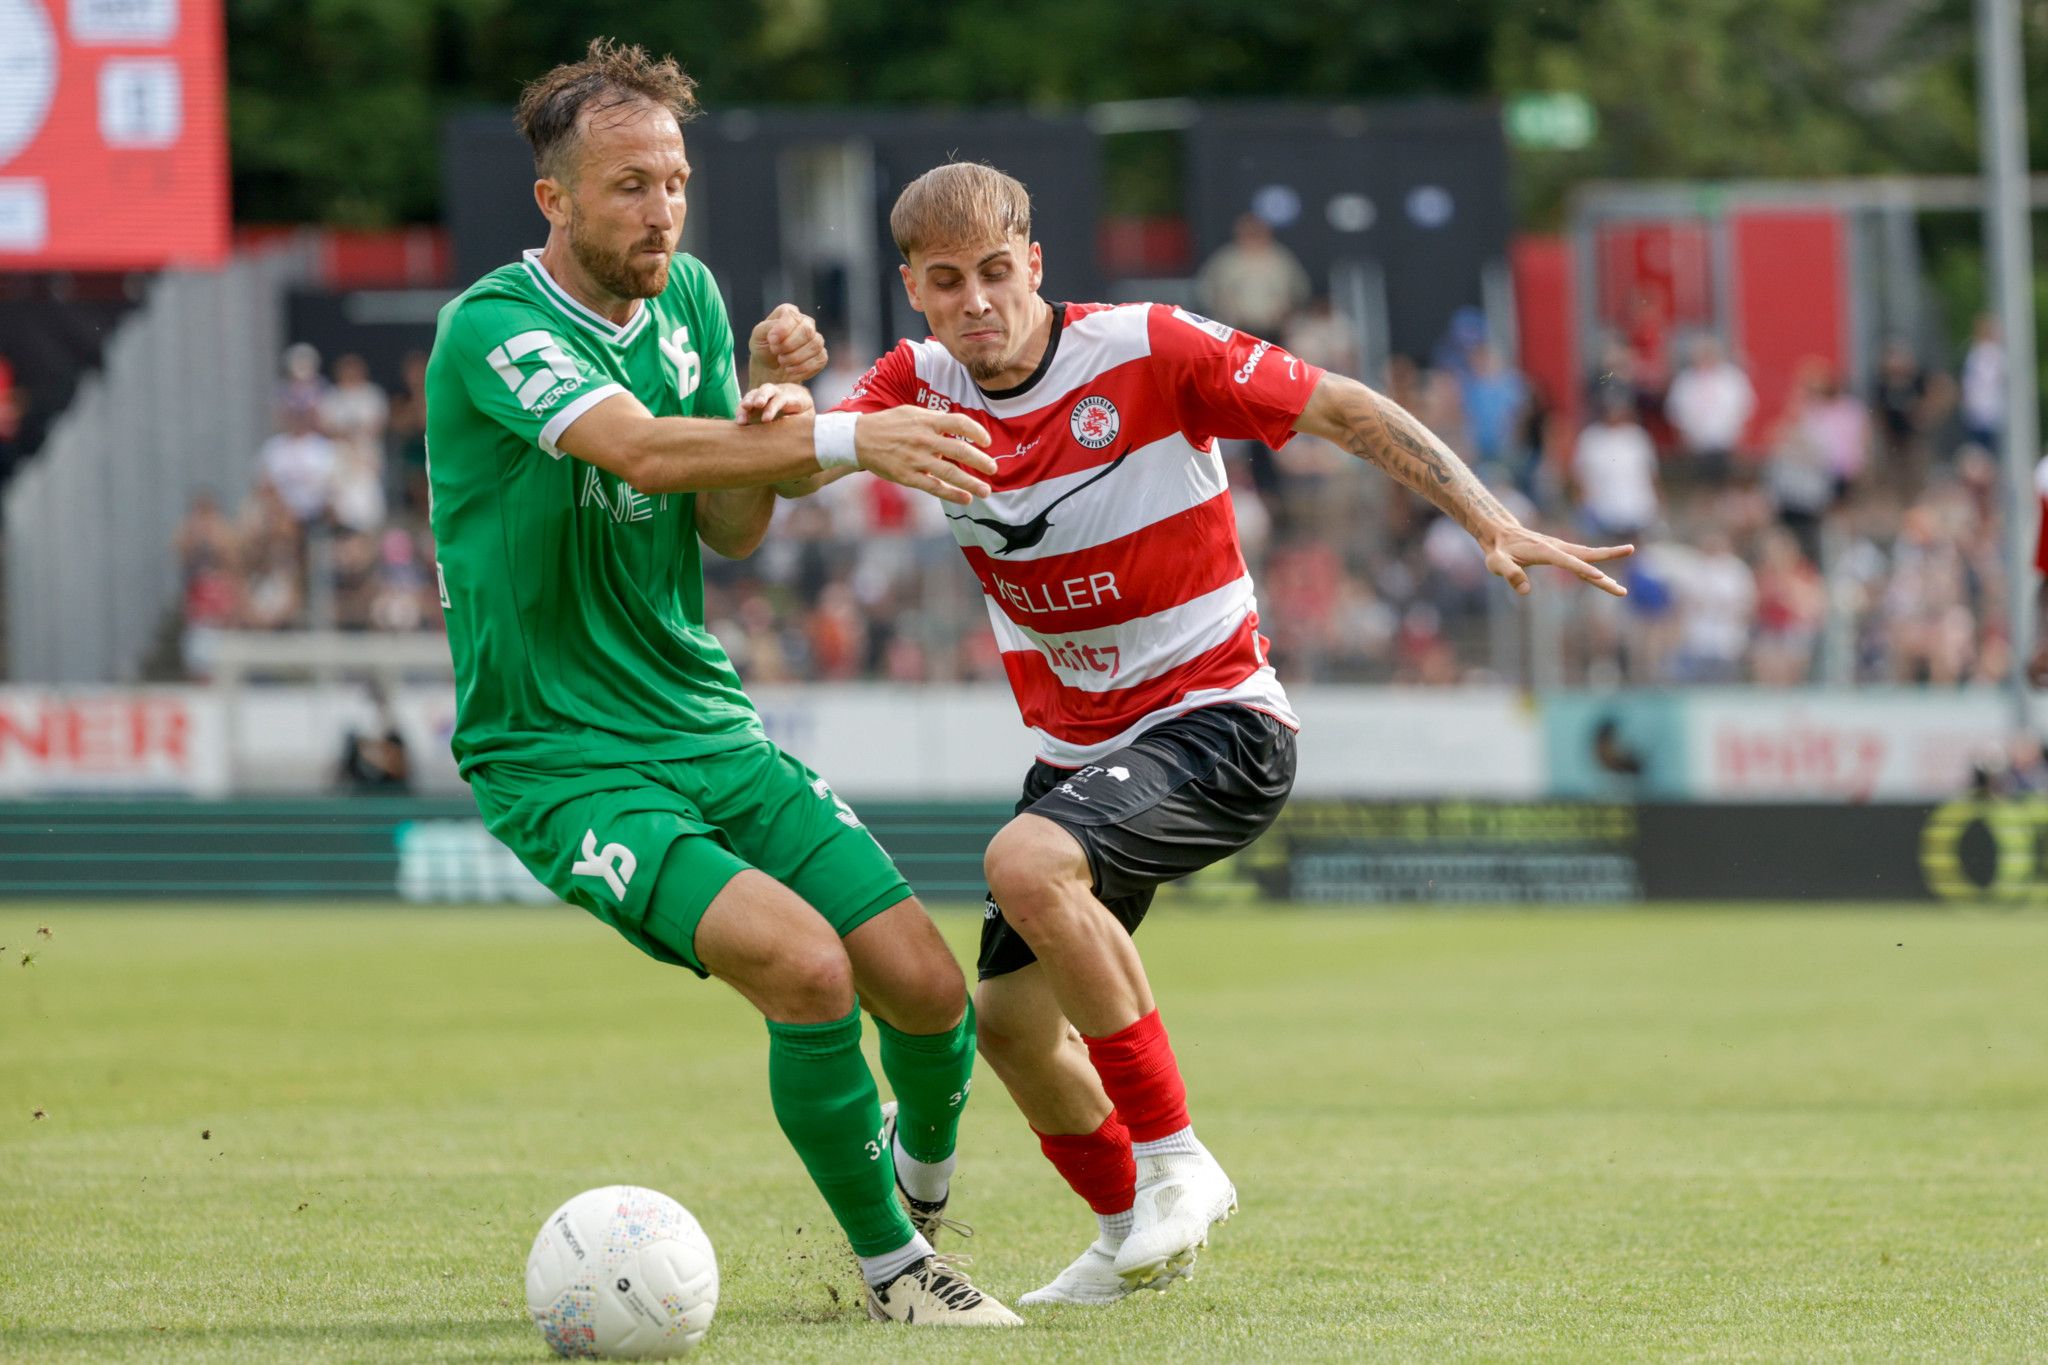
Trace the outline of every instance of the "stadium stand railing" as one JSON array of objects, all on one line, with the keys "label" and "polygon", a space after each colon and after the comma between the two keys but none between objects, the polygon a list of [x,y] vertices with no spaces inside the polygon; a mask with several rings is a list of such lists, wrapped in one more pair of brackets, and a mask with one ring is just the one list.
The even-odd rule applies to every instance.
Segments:
[{"label": "stadium stand railing", "polygon": [[100,682],[130,679],[180,592],[173,538],[192,488],[247,486],[258,447],[270,429],[274,365],[284,339],[283,293],[310,274],[311,260],[303,248],[289,247],[240,257],[220,272],[168,272],[152,283],[146,302],[126,318],[106,350],[104,370],[86,381],[37,454],[20,469],[4,494],[6,639],[9,675],[18,682]]}]

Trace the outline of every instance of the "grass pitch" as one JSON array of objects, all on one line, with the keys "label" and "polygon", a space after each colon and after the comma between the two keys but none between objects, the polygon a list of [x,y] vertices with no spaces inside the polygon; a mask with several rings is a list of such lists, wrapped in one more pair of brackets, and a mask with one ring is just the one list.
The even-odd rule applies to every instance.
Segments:
[{"label": "grass pitch", "polygon": [[[1105,1310],[1042,1310],[1017,1334],[926,1341],[861,1321],[857,1279],[766,1103],[764,1029],[733,994],[653,964],[572,910],[102,909],[0,904],[0,1359],[539,1360],[549,1357],[523,1313],[523,1258],[543,1215],[580,1188],[624,1180],[669,1191],[698,1213],[721,1255],[725,1296],[700,1360],[896,1361],[906,1355],[1091,1361],[1383,1359],[2019,1359],[2048,1353],[2048,917],[1822,910],[1389,914],[1161,911],[1143,936],[1206,1140],[1232,1170],[1244,1202],[1189,1284]],[[1083,1246],[1093,1224],[1052,1173],[995,1080],[984,1072],[965,1130],[956,1212],[976,1225],[977,1278],[1006,1299],[1038,1285]],[[965,955],[978,921],[957,914],[942,921]]]}]

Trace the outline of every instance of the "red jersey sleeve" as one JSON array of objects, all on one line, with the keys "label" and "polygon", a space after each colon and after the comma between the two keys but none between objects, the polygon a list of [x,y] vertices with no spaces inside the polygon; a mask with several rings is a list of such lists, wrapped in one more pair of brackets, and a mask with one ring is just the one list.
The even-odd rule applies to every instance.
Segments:
[{"label": "red jersey sleeve", "polygon": [[1182,432],[1199,443],[1213,437],[1256,440],[1277,449],[1293,437],[1293,424],[1299,419],[1324,371],[1267,342],[1177,307],[1156,304],[1151,307],[1148,325],[1153,372],[1164,400],[1175,413]]},{"label": "red jersey sleeve", "polygon": [[845,398],[835,405],[833,411],[876,412],[914,402],[918,384],[911,342],[900,341],[871,366]]}]

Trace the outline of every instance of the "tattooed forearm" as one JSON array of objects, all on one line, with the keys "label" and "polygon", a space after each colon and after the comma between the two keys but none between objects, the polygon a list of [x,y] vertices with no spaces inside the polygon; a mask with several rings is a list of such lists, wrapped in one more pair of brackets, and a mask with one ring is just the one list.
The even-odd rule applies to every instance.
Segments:
[{"label": "tattooed forearm", "polygon": [[1454,453],[1401,406],[1361,385],[1352,385],[1341,401],[1346,449],[1386,470],[1392,477],[1427,498],[1477,537],[1488,527],[1515,523],[1515,519]]}]

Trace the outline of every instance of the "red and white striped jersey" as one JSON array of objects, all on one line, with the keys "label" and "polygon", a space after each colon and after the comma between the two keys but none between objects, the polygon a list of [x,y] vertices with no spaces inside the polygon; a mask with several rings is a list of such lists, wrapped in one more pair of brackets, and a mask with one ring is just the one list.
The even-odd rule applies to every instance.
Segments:
[{"label": "red and white striped jersey", "polygon": [[989,498],[945,510],[956,539],[980,581],[1008,678],[1044,761],[1069,768],[1092,763],[1160,721],[1202,707],[1232,702],[1252,706],[1298,726],[1260,637],[1254,586],[1240,549],[1218,438],[1252,438],[1277,448],[1289,439],[1323,371],[1270,344],[1175,307],[1153,304],[1055,304],[1051,341],[1035,374],[1014,389],[984,392],[937,340],[902,341],[871,368],[839,408],[874,412],[904,403],[961,412],[987,428],[998,468]]}]

